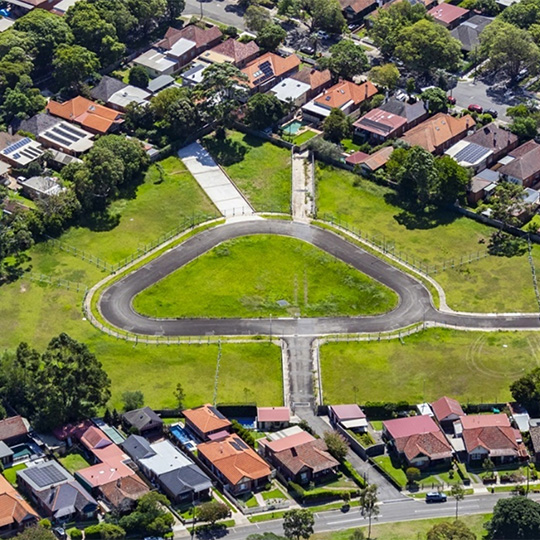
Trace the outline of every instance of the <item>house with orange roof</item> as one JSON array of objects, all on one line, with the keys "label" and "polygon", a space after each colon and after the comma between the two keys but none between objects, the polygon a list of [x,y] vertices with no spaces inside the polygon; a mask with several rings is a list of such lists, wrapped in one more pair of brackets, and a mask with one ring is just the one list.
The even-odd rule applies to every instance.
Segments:
[{"label": "house with orange roof", "polygon": [[0,474],[0,536],[6,536],[17,533],[26,527],[35,524],[40,519],[37,514],[11,484]]},{"label": "house with orange roof", "polygon": [[266,461],[244,442],[239,436],[227,434],[223,439],[200,444],[197,448],[199,458],[216,476],[233,495],[237,495],[255,490],[269,482],[272,472]]},{"label": "house with orange roof", "polygon": [[444,396],[431,404],[431,408],[437,421],[445,431],[453,431],[453,423],[465,414],[461,406],[457,400]]},{"label": "house with orange roof", "polygon": [[198,60],[207,63],[220,63],[227,62],[231,63],[240,69],[244,67],[258,56],[260,49],[255,41],[251,41],[246,44],[232,38],[230,38],[199,55]]},{"label": "house with orange roof", "polygon": [[297,72],[301,63],[299,57],[293,54],[287,57],[280,56],[274,53],[268,52],[246,65],[242,71],[247,78],[247,83],[252,92],[264,92],[282,80]]},{"label": "house with orange roof", "polygon": [[96,134],[106,134],[115,131],[123,122],[123,115],[112,109],[98,104],[81,96],[78,96],[70,100],[62,103],[51,100],[46,107],[49,114],[80,124],[82,126],[90,132]]},{"label": "house with orange roof", "polygon": [[223,433],[227,433],[231,431],[231,422],[211,404],[206,404],[193,409],[184,410],[182,414],[185,416],[185,426],[201,439],[204,441],[211,440],[221,436]]},{"label": "house with orange roof", "polygon": [[443,113],[437,113],[432,117],[404,133],[400,140],[406,143],[410,146],[420,146],[429,152],[439,156],[446,150],[458,141],[465,137],[474,127],[476,122],[469,114],[461,117],[456,117]]},{"label": "house with orange roof", "polygon": [[332,109],[337,108],[341,110],[347,115],[349,115],[358,109],[360,105],[368,100],[378,92],[377,88],[369,81],[359,84],[346,80],[342,80],[328,89],[323,91],[319,96],[305,104],[302,108],[303,115],[306,120],[318,123],[324,120],[330,113]]},{"label": "house with orange roof", "polygon": [[332,77],[331,72],[327,69],[320,71],[310,66],[307,66],[291,76],[292,79],[308,84],[310,89],[307,95],[307,99],[310,100],[314,97],[319,94],[332,85]]}]

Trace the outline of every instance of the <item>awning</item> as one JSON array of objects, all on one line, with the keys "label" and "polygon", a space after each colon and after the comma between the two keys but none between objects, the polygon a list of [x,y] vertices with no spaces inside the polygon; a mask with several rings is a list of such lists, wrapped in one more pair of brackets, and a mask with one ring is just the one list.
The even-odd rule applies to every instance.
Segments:
[{"label": "awning", "polygon": [[341,422],[342,426],[347,429],[362,428],[367,428],[368,424],[367,420],[365,418],[361,419],[357,419],[347,420]]},{"label": "awning", "polygon": [[225,438],[230,434],[226,431],[222,431],[224,430],[208,435],[208,437],[211,441],[215,441],[220,440]]},{"label": "awning", "polygon": [[16,5],[25,9],[26,9],[30,10],[36,7],[28,3],[24,2],[20,0],[8,0],[7,3],[9,4]]}]

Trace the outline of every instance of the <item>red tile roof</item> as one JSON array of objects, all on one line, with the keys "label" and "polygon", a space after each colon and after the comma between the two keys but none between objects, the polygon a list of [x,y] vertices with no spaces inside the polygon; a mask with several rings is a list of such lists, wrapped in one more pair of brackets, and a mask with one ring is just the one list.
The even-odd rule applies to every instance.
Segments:
[{"label": "red tile roof", "polygon": [[92,426],[85,431],[81,437],[81,443],[88,449],[92,451],[105,448],[113,443],[101,430],[94,426]]},{"label": "red tile roof", "polygon": [[134,501],[149,492],[148,486],[136,475],[131,475],[101,486],[100,490],[104,497],[115,507],[121,506],[125,500]]},{"label": "red tile roof", "polygon": [[211,404],[206,404],[196,408],[183,411],[184,417],[192,424],[203,434],[204,434],[218,430],[225,429],[225,430],[231,426],[231,422],[220,414]]},{"label": "red tile roof", "polygon": [[343,80],[326,90],[314,100],[317,104],[329,108],[341,108],[351,101],[356,105],[361,103],[375,95],[378,91],[376,87],[369,81],[363,83],[359,85],[350,81]]},{"label": "red tile roof", "polygon": [[195,43],[197,48],[202,48],[207,46],[216,40],[221,38],[222,34],[220,30],[217,26],[213,26],[207,29],[202,29],[195,25],[189,25],[181,29],[170,27],[167,31],[164,38],[156,44],[159,47],[168,50],[170,49],[182,38],[189,40]]},{"label": "red tile roof", "polygon": [[465,415],[459,402],[451,398],[444,396],[438,400],[430,405],[438,421],[444,421],[447,417],[453,414],[459,416],[463,416]]},{"label": "red tile roof", "polygon": [[404,454],[409,461],[423,455],[428,457],[432,460],[444,459],[451,458],[453,452],[452,447],[442,432],[439,430],[435,432],[416,434],[406,437],[395,439],[395,445],[398,452]]},{"label": "red tile roof", "polygon": [[357,151],[352,154],[345,159],[346,163],[351,165],[355,165],[363,163],[368,157],[369,159],[369,154],[359,151]]},{"label": "red tile roof", "polygon": [[261,407],[257,409],[257,418],[259,422],[286,422],[290,421],[290,411],[288,407]]},{"label": "red tile roof", "polygon": [[284,450],[296,447],[296,446],[314,441],[315,439],[312,435],[306,432],[302,431],[302,432],[293,434],[286,437],[271,441],[260,439],[258,444],[265,446],[274,453],[283,451]]},{"label": "red tile roof", "polygon": [[25,420],[20,416],[13,416],[0,421],[0,441],[6,440],[26,435],[28,432],[28,426]]},{"label": "red tile roof", "polygon": [[503,413],[498,414],[472,415],[463,416],[460,421],[464,430],[469,429],[500,426],[498,427],[510,427],[510,422],[508,416]]},{"label": "red tile roof", "polygon": [[0,474],[0,528],[9,526],[13,524],[19,525],[26,521],[39,519],[38,516],[26,501],[4,477]]},{"label": "red tile roof", "polygon": [[531,140],[510,152],[510,155],[517,158],[499,169],[499,173],[503,175],[507,175],[524,181],[536,175],[540,170],[540,146],[533,140]]},{"label": "red tile roof", "polygon": [[422,415],[412,416],[413,417],[400,418],[384,421],[383,424],[387,431],[395,440],[403,437],[407,437],[424,433],[435,433],[440,432],[440,428],[431,417]]},{"label": "red tile roof", "polygon": [[385,165],[389,161],[390,157],[393,152],[394,148],[391,146],[387,146],[382,148],[376,152],[368,156],[362,163],[366,167],[372,172],[377,170]]},{"label": "red tile roof", "polygon": [[292,75],[291,78],[310,85],[311,89],[315,91],[324,86],[330,83],[332,78],[331,73],[328,69],[320,71],[311,67],[305,67],[298,72]]},{"label": "red tile roof", "polygon": [[354,126],[358,128],[380,136],[387,137],[407,124],[407,119],[403,117],[379,108],[375,108],[368,112],[354,123]]},{"label": "red tile roof", "polygon": [[317,439],[274,454],[274,458],[293,474],[297,474],[306,467],[310,469],[316,474],[339,466],[339,462],[330,455],[327,447],[323,440]]},{"label": "red tile roof", "polygon": [[514,431],[511,427],[493,426],[487,427],[483,427],[468,429],[464,429],[463,434],[463,438],[467,452],[471,453],[479,447],[484,448],[489,451],[489,455],[494,457],[503,456],[519,456],[519,447],[515,437]]},{"label": "red tile roof", "polygon": [[264,74],[260,67],[263,63],[268,62],[271,67],[271,72],[275,77],[279,77],[298,67],[301,63],[300,59],[294,53],[285,58],[270,52],[261,56],[248,64],[242,71],[248,78],[248,83],[251,89],[266,81],[266,80],[270,80],[271,76],[266,77],[263,79]]},{"label": "red tile roof", "polygon": [[340,421],[366,418],[366,416],[360,407],[356,404],[352,404],[346,405],[333,405],[330,407],[333,412],[338,419]]},{"label": "red tile roof", "polygon": [[434,7],[428,11],[428,14],[432,16],[436,21],[440,21],[446,25],[450,24],[455,21],[461,18],[470,11],[458,6],[447,3],[443,3]]},{"label": "red tile roof", "polygon": [[234,39],[230,38],[210,50],[229,58],[235,63],[239,64],[245,60],[257,54],[260,49],[254,40],[247,43],[242,43]]}]

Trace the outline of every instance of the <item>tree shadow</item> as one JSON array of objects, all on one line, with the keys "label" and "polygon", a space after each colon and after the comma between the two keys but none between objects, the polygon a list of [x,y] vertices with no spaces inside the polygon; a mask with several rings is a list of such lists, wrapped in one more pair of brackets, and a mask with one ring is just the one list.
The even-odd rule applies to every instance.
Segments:
[{"label": "tree shadow", "polygon": [[104,232],[109,231],[117,227],[120,222],[120,214],[112,214],[108,208],[101,211],[95,211],[81,219],[81,224],[82,226],[94,232]]},{"label": "tree shadow", "polygon": [[199,528],[196,533],[197,538],[203,540],[212,540],[225,537],[228,533],[226,526],[217,524],[213,526],[209,525]]},{"label": "tree shadow", "polygon": [[205,146],[212,156],[220,165],[229,166],[242,161],[247,153],[247,146],[241,142],[230,139],[218,139],[214,137],[206,137],[203,140]]}]

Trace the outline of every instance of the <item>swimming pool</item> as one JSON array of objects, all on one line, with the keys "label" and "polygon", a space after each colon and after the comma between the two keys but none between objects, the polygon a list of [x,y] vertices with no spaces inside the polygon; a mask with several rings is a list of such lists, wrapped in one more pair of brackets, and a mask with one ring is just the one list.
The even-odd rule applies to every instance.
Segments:
[{"label": "swimming pool", "polygon": [[284,126],[283,127],[283,131],[286,135],[290,135],[292,136],[296,135],[299,130],[306,125],[304,122],[298,120],[294,120]]},{"label": "swimming pool", "polygon": [[23,443],[12,447],[13,455],[13,461],[17,461],[28,458],[33,455],[33,451],[31,447],[27,444]]},{"label": "swimming pool", "polygon": [[191,436],[187,432],[181,425],[177,424],[170,427],[170,433],[177,439],[190,451],[196,450],[196,445]]}]

